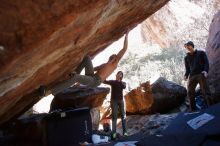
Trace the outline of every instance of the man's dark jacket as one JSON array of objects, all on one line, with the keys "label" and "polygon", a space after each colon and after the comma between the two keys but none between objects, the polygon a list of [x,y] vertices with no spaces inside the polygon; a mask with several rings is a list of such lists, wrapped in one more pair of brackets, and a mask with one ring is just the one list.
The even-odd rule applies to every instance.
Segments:
[{"label": "man's dark jacket", "polygon": [[208,74],[209,68],[209,63],[206,53],[203,51],[195,50],[195,52],[193,54],[187,53],[186,57],[184,59],[186,71],[185,74],[186,77],[195,75],[199,74],[203,71],[206,71]]}]

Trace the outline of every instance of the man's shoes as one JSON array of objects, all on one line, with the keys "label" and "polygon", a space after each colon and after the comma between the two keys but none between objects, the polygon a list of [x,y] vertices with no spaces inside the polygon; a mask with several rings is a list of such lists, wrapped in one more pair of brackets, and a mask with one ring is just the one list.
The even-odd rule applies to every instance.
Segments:
[{"label": "man's shoes", "polygon": [[125,137],[128,137],[128,133],[126,131],[124,134]]},{"label": "man's shoes", "polygon": [[42,85],[40,85],[40,87],[38,89],[38,93],[39,97],[43,97],[46,96],[46,86]]},{"label": "man's shoes", "polygon": [[113,133],[112,136],[112,140],[115,140],[117,138],[117,134],[115,133]]}]

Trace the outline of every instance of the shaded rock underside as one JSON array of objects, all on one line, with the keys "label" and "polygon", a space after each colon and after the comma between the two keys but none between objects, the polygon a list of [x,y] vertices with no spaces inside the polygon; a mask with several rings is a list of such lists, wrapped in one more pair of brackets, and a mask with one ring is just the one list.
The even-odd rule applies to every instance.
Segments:
[{"label": "shaded rock underside", "polygon": [[40,99],[35,90],[42,84],[47,85],[49,89],[59,81],[65,79],[67,74],[76,68],[85,55],[95,56],[107,46],[121,37],[128,28],[132,28],[147,18],[167,3],[170,0],[122,0],[91,0],[87,1],[83,0],[67,0],[63,1],[57,0],[32,1],[26,0],[2,0],[0,7],[0,64],[1,62],[0,71],[0,124],[1,124],[18,115],[24,112]]}]

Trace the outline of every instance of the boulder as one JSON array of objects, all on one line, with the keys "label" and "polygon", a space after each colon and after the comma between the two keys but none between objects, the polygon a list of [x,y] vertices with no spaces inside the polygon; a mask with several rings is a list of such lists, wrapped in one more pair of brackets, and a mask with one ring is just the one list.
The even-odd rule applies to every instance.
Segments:
[{"label": "boulder", "polygon": [[209,35],[206,49],[209,60],[210,67],[209,71],[208,80],[209,78],[210,89],[213,99],[217,102],[219,102],[220,100],[220,68],[220,57],[219,59],[220,53],[220,10],[214,17],[210,26],[209,31]]},{"label": "boulder", "polygon": [[95,88],[91,88],[79,86],[80,87],[71,87],[56,95],[52,101],[51,103],[50,110],[51,111],[59,109],[75,108],[88,107],[91,109],[94,108],[101,106],[106,97],[110,90],[109,88],[99,87]]},{"label": "boulder", "polygon": [[12,1],[8,0],[1,0],[0,13],[0,75],[0,125],[17,116],[23,113],[35,104],[40,99],[36,91],[41,84],[46,85],[50,90],[56,83],[65,79],[67,74],[74,70],[82,60],[86,54],[93,57],[103,50],[109,45],[121,37],[126,32],[128,28],[133,28],[147,18],[166,4],[170,0],[128,0],[124,1],[120,0],[92,0],[88,1],[82,0],[46,0],[42,1],[16,0]]},{"label": "boulder", "polygon": [[151,112],[156,113],[154,112],[158,112],[163,113],[172,109],[179,106],[181,104],[182,104],[185,99],[186,95],[187,97],[187,92],[186,88],[173,82],[169,81],[164,78],[161,77],[158,79],[153,83],[151,85],[152,94],[154,98],[153,103],[151,108]]},{"label": "boulder", "polygon": [[148,82],[141,84],[141,86],[136,89],[133,89],[132,91],[125,95],[126,105],[126,110],[128,114],[145,114],[160,113],[164,113],[180,105],[184,100],[187,92],[185,88],[177,84],[167,80],[165,78],[159,77],[154,83],[150,84],[150,82]]}]

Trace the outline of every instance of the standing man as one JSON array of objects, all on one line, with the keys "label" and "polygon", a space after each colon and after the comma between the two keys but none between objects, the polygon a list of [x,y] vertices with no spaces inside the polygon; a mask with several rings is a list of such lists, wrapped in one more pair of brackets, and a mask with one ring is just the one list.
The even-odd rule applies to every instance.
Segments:
[{"label": "standing man", "polygon": [[203,51],[201,51],[194,49],[194,44],[191,40],[184,45],[188,52],[184,59],[186,72],[185,73],[184,79],[187,80],[188,80],[187,91],[187,95],[189,99],[190,105],[190,109],[191,111],[195,111],[196,110],[195,99],[195,89],[197,85],[198,84],[199,84],[204,98],[208,106],[210,105],[210,102],[208,96],[207,97],[208,89],[207,79],[209,68],[209,62],[206,53]]},{"label": "standing man", "polygon": [[[41,97],[46,95],[51,94],[55,95],[67,88],[71,86],[75,83],[79,83],[85,85],[89,87],[95,87],[99,86],[102,82],[106,80],[107,77],[111,75],[113,71],[117,68],[119,62],[125,53],[127,49],[128,45],[128,30],[126,34],[125,33],[124,45],[122,49],[117,53],[119,54],[114,54],[110,56],[108,62],[104,63],[101,65],[93,68],[93,65],[90,57],[89,56],[85,56],[85,57],[77,68],[76,67],[75,73],[71,74],[69,78],[59,83],[55,86],[50,90],[46,91],[46,87],[44,86],[40,86],[39,91],[39,96],[41,96]],[[85,68],[85,75],[80,75],[81,71]]]},{"label": "standing man", "polygon": [[116,80],[107,80],[102,83],[107,84],[111,86],[111,100],[112,118],[112,138],[115,139],[116,139],[116,129],[117,123],[118,109],[118,107],[121,113],[121,119],[122,123],[123,133],[124,136],[128,136],[126,126],[126,115],[125,104],[123,94],[123,89],[127,88],[125,82],[122,82],[123,77],[123,73],[124,72],[120,71],[116,74]]}]

